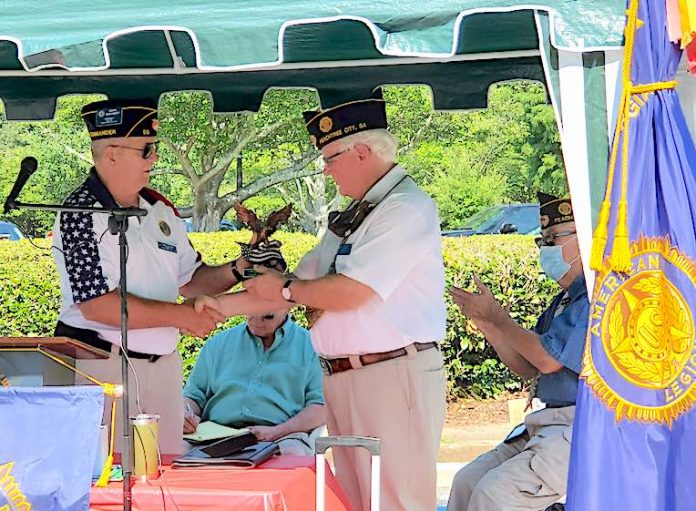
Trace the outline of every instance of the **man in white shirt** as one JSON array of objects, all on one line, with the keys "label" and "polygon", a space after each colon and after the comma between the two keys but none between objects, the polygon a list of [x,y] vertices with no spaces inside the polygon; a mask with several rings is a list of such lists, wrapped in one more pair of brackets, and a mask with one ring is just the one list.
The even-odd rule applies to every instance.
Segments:
[{"label": "man in white shirt", "polygon": [[[65,205],[87,207],[137,207],[147,210],[147,216],[129,218],[127,231],[128,249],[127,272],[129,318],[128,353],[131,364],[130,413],[160,414],[160,448],[163,453],[179,453],[182,447],[183,405],[181,396],[182,372],[177,346],[180,330],[203,337],[213,330],[221,317],[212,311],[196,312],[191,304],[176,304],[178,295],[195,296],[201,293],[222,292],[241,280],[240,270],[251,265],[243,260],[216,267],[205,266],[191,245],[177,211],[168,200],[147,186],[151,170],[157,159],[157,104],[147,100],[116,101],[110,100],[88,104],[83,108],[82,115],[92,140],[92,151],[95,164],[85,182],[66,199]],[[108,227],[108,215],[99,213],[62,213],[57,217],[54,229],[53,252],[60,280],[62,301],[56,334],[72,337],[112,353],[109,359],[77,361],[78,368],[102,382],[121,383],[119,263],[118,235],[111,234]],[[116,419],[116,452],[122,452],[122,419]]]},{"label": "man in white shirt", "polygon": [[[432,511],[436,505],[436,459],[445,411],[445,375],[438,345],[445,336],[444,268],[441,256],[439,222],[436,205],[395,162],[396,141],[388,132],[384,101],[379,98],[348,103],[320,112],[305,113],[310,138],[323,155],[325,174],[333,178],[342,194],[354,200],[345,212],[330,217],[330,230],[300,262],[293,278],[261,267],[255,267],[262,275],[246,282],[247,292],[199,301],[227,315],[270,310],[281,301],[308,305],[312,312],[311,338],[323,368],[328,432],[332,435],[362,435],[382,438],[381,510]],[[334,453],[337,475],[355,510],[369,510],[370,492],[370,459],[367,450],[336,448]]]}]

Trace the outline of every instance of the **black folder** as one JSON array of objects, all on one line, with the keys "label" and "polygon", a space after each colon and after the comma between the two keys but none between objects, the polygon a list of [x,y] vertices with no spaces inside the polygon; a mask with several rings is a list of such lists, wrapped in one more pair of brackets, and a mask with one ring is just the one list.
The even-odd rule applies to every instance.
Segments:
[{"label": "black folder", "polygon": [[[273,442],[258,442],[235,451],[224,454],[213,456],[205,450],[215,453],[225,452],[230,446],[225,447],[224,446],[212,447],[219,442],[215,443],[204,447],[197,447],[188,452],[183,456],[174,460],[172,464],[174,468],[204,467],[213,468],[231,468],[244,469],[253,468],[261,464],[270,458],[279,451],[278,445]],[[224,439],[223,442],[230,439]]]},{"label": "black folder", "polygon": [[241,435],[224,438],[198,447],[203,454],[213,458],[217,458],[233,454],[257,443],[256,437],[250,432]]}]

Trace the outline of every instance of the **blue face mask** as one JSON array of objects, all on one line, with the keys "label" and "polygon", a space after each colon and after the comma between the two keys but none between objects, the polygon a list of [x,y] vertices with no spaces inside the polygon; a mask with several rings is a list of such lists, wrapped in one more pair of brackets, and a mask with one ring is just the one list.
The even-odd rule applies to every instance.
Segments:
[{"label": "blue face mask", "polygon": [[564,246],[542,246],[540,249],[540,263],[543,270],[546,275],[557,282],[559,281],[567,274],[571,267],[571,263],[569,263],[564,260],[562,250]]}]

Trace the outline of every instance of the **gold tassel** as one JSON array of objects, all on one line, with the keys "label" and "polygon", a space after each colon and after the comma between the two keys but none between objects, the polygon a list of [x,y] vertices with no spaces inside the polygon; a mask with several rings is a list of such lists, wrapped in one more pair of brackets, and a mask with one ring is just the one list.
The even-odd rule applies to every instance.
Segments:
[{"label": "gold tassel", "polygon": [[613,271],[628,273],[631,269],[630,254],[627,219],[627,203],[624,198],[619,202],[617,222],[615,230],[611,257],[610,258],[610,265]]},{"label": "gold tassel", "polygon": [[99,478],[95,484],[96,487],[104,487],[108,485],[110,479],[113,462],[113,455],[109,455],[106,460],[101,474]]},{"label": "gold tassel", "polygon": [[604,252],[606,248],[608,233],[608,224],[611,206],[610,200],[603,200],[599,213],[597,224],[593,234],[593,240],[591,249],[590,266],[591,269],[597,271],[601,270],[603,266]]},{"label": "gold tassel", "polygon": [[[104,487],[108,485],[110,479],[114,456],[114,438],[116,414],[116,401],[112,399],[112,407],[111,411],[109,435],[110,436],[109,447],[109,452],[104,464],[104,466],[99,478],[95,484],[96,487]],[[121,386],[113,386],[117,388]]]}]

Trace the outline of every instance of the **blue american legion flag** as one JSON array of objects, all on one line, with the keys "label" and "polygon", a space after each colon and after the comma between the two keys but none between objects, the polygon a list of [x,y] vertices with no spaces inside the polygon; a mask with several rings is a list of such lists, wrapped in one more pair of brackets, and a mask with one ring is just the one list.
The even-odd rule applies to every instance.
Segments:
[{"label": "blue american legion flag", "polygon": [[652,511],[696,511],[696,355],[694,317],[696,310],[696,151],[673,86],[681,51],[667,39],[665,0],[629,0],[622,109],[614,141],[605,201],[596,229],[593,250],[593,268],[597,270],[584,363],[579,388],[571,454],[567,507],[570,511],[629,510]]},{"label": "blue american legion flag", "polygon": [[98,441],[104,401],[104,389],[100,386],[76,386],[72,387],[16,387],[0,388],[0,509],[23,511],[36,510],[87,510],[89,506],[89,494]]}]

